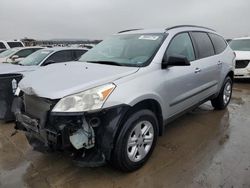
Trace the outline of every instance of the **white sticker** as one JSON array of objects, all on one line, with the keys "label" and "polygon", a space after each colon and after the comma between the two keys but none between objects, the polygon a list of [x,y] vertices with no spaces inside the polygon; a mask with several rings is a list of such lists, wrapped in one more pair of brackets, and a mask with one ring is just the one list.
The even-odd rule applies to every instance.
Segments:
[{"label": "white sticker", "polygon": [[159,36],[147,35],[143,35],[139,37],[139,39],[144,40],[156,40],[160,37]]},{"label": "white sticker", "polygon": [[48,54],[52,51],[42,51],[41,54]]}]

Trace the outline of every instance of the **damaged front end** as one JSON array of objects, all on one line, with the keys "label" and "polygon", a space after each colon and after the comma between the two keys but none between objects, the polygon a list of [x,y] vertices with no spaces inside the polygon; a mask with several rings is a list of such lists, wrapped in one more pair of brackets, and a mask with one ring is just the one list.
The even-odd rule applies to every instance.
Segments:
[{"label": "damaged front end", "polygon": [[89,112],[79,113],[53,113],[52,110],[58,101],[59,100],[52,100],[24,94],[20,97],[15,97],[13,104],[13,108],[16,118],[16,129],[24,131],[29,142],[33,147],[35,149],[41,151],[63,151],[71,154],[80,166],[101,166],[105,161],[110,159],[112,150],[113,149],[116,133],[121,123],[122,119],[129,108],[127,105],[121,105],[107,109],[103,109],[95,112],[87,113]]}]

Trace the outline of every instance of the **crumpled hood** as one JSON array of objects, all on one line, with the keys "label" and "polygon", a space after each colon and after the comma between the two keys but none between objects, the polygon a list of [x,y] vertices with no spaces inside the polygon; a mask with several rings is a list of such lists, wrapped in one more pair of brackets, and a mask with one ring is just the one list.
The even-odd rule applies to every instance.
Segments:
[{"label": "crumpled hood", "polygon": [[25,75],[25,73],[36,70],[39,67],[37,66],[27,66],[15,65],[7,63],[0,63],[0,74],[18,73],[21,73]]},{"label": "crumpled hood", "polygon": [[235,51],[236,55],[236,60],[250,60],[250,51]]},{"label": "crumpled hood", "polygon": [[76,62],[68,62],[66,63],[62,63],[54,64],[44,67],[43,67],[38,70],[31,73],[21,80],[19,84],[20,89],[29,95],[34,95],[45,98],[54,99],[59,99],[69,95],[75,94],[94,87],[104,84],[112,82],[117,79],[135,73],[139,68],[135,67],[131,67],[117,66],[97,64],[92,63]]}]

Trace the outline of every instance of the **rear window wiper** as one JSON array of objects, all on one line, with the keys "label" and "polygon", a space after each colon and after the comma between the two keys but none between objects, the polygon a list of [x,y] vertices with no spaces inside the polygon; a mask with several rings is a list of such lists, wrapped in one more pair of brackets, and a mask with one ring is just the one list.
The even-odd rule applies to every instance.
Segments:
[{"label": "rear window wiper", "polygon": [[103,64],[110,65],[123,66],[121,63],[110,61],[86,61],[90,63],[94,63]]}]

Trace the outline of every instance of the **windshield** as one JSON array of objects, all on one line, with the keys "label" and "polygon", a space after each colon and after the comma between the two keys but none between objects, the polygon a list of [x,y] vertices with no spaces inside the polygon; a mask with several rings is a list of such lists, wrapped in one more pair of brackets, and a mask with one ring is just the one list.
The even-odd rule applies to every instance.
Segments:
[{"label": "windshield", "polygon": [[9,56],[13,54],[19,50],[16,49],[9,49],[1,53],[0,54],[0,58],[8,57]]},{"label": "windshield", "polygon": [[105,40],[84,54],[79,60],[83,62],[100,63],[108,63],[113,65],[130,66],[135,66],[139,67],[145,65],[155,53],[161,45],[164,38],[164,34],[125,34],[123,35],[115,35]]},{"label": "windshield", "polygon": [[235,51],[250,51],[250,39],[242,39],[240,40],[232,40],[229,44],[231,48]]},{"label": "windshield", "polygon": [[38,65],[47,57],[53,52],[55,51],[51,50],[46,50],[42,49],[44,50],[39,50],[33,53],[18,63],[25,66],[33,66]]}]

